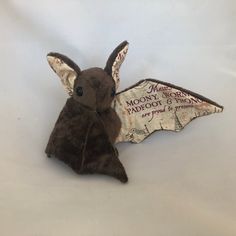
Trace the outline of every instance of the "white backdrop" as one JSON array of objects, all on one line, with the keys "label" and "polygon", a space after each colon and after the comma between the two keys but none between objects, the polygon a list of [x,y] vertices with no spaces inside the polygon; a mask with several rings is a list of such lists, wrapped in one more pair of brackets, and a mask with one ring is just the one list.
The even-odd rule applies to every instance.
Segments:
[{"label": "white backdrop", "polygon": [[[235,120],[236,112],[234,99],[236,72],[236,4],[235,0],[172,0],[120,1],[32,0],[0,1],[0,33],[1,77],[0,96],[1,114],[0,135],[1,145],[0,168],[0,235],[22,235],[27,236],[70,235],[91,236],[97,235],[122,236],[127,235],[170,236],[231,236],[236,235],[236,154],[235,150],[236,132]],[[121,70],[121,90],[141,79],[151,77],[173,83],[199,93],[225,106],[224,113],[197,119],[179,133],[160,132],[154,134],[142,143],[137,145],[127,143],[118,145],[120,156],[129,176],[129,183],[124,185],[114,179],[103,176],[79,176],[59,161],[45,158],[44,150],[55,121],[66,100],[67,96],[55,74],[49,68],[45,56],[50,51],[57,51],[67,55],[77,62],[82,69],[94,66],[103,67],[109,54],[124,39],[130,41],[130,49]]]}]

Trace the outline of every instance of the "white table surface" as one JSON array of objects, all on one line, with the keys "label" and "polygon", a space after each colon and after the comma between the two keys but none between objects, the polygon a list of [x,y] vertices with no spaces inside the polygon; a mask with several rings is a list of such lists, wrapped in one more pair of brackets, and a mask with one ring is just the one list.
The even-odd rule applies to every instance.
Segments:
[{"label": "white table surface", "polygon": [[[37,1],[18,0],[6,1],[1,0],[0,5],[0,68],[1,72],[0,101],[1,110],[0,137],[1,144],[0,167],[0,235],[13,236],[17,235],[30,236],[72,235],[87,236],[101,235],[128,236],[236,236],[236,117],[236,109],[234,94],[236,90],[236,4],[235,0],[190,0],[104,1],[72,1],[49,0]],[[142,143],[137,145],[126,143],[118,145],[121,159],[129,176],[128,184],[122,184],[114,179],[103,176],[78,176],[69,168],[55,159],[46,158],[44,151],[50,133],[67,96],[55,74],[49,68],[45,56],[50,50],[63,53],[74,59],[82,69],[94,66],[103,67],[109,54],[119,43],[126,39],[130,42],[129,52],[121,70],[121,90],[144,78],[155,78],[169,82],[197,92],[225,106],[224,112],[195,120],[180,133],[163,132],[155,133]]]}]

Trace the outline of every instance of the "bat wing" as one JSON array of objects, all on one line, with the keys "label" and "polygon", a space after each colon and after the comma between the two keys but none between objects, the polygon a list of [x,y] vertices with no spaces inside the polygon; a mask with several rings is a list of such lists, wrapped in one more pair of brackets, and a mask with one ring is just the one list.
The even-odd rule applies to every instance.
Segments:
[{"label": "bat wing", "polygon": [[125,142],[129,141],[134,143],[138,143],[142,141],[155,131],[161,130],[176,131],[180,131],[190,122],[195,118],[215,113],[223,112],[223,107],[212,101],[198,94],[174,85],[154,79],[146,79],[139,82],[133,86],[117,94],[113,106],[120,118],[122,123],[121,131],[116,141],[117,142]]}]

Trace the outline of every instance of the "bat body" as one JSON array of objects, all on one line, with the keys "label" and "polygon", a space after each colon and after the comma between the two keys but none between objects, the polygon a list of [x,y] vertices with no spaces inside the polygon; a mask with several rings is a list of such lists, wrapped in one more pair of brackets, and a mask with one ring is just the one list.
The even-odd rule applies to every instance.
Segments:
[{"label": "bat body", "polygon": [[[115,83],[111,76],[104,70],[100,68],[92,68],[82,71],[68,58],[60,54],[52,53],[48,55],[49,59],[53,59],[57,66],[59,65],[59,72],[56,66],[52,68],[57,72],[62,74],[62,78],[66,78],[65,81],[69,83],[73,79],[73,89],[69,86],[66,88],[71,89],[71,96],[67,101],[59,116],[48,142],[45,152],[49,157],[53,155],[71,167],[77,174],[91,174],[96,173],[109,175],[118,179],[122,182],[127,182],[128,180],[125,170],[118,158],[118,151],[113,145],[120,131],[121,125],[119,117],[111,106],[111,104],[115,96]],[[66,67],[65,72],[60,69]],[[66,68],[69,65],[71,69]]]}]

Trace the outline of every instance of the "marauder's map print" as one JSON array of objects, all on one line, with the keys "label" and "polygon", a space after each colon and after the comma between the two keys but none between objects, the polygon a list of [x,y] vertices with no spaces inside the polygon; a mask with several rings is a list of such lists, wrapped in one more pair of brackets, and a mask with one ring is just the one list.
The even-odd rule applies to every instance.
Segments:
[{"label": "marauder's map print", "polygon": [[122,122],[121,132],[116,141],[117,143],[128,141],[138,143],[145,139],[148,136],[155,131],[160,130],[180,131],[191,121],[196,118],[214,113],[223,112],[223,107],[210,100],[192,92],[165,82],[152,79],[147,79],[137,83],[137,84],[117,94],[113,105]]}]

